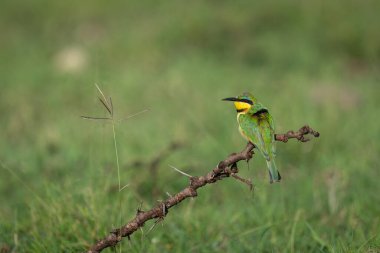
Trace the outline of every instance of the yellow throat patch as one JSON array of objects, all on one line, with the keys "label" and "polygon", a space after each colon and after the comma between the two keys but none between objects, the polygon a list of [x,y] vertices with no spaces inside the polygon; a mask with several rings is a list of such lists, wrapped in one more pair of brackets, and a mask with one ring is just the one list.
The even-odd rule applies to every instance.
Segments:
[{"label": "yellow throat patch", "polygon": [[240,113],[248,111],[251,107],[252,105],[248,103],[242,102],[234,102],[235,107],[238,113]]}]

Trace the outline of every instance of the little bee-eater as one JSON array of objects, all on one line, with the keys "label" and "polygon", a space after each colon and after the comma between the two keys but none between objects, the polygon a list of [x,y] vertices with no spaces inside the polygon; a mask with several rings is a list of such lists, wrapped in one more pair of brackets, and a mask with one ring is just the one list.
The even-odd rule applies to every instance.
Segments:
[{"label": "little bee-eater", "polygon": [[237,112],[237,119],[241,135],[255,146],[266,159],[268,168],[269,169],[270,183],[278,182],[282,179],[277,169],[275,162],[275,132],[273,119],[267,108],[257,101],[257,99],[251,94],[246,92],[239,96],[222,99],[225,101],[233,101]]}]

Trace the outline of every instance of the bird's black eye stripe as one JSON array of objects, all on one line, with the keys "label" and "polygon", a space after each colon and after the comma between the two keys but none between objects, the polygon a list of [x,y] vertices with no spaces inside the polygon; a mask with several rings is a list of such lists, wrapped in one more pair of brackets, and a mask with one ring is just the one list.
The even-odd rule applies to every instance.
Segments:
[{"label": "bird's black eye stripe", "polygon": [[240,102],[249,103],[247,104],[253,105],[253,102],[251,100],[247,99],[239,99]]},{"label": "bird's black eye stripe", "polygon": [[238,113],[243,112],[247,109],[238,109],[237,111]]}]

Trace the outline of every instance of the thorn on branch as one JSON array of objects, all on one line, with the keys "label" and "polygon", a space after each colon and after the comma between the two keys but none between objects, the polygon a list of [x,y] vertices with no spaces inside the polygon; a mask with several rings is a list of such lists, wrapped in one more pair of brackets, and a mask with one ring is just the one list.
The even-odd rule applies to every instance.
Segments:
[{"label": "thorn on branch", "polygon": [[161,208],[161,215],[160,213],[159,218],[164,219],[165,215],[166,216],[168,212],[168,210],[164,202],[162,202],[161,205],[162,205]]},{"label": "thorn on branch", "polygon": [[231,173],[238,173],[239,169],[238,171],[237,163],[233,163],[231,166]]},{"label": "thorn on branch", "polygon": [[[225,168],[226,166],[227,168],[227,165],[225,161],[220,161],[217,165],[212,171],[211,179],[215,179]],[[237,154],[235,153],[234,153],[229,156],[230,157],[234,156]]]},{"label": "thorn on branch", "polygon": [[142,213],[144,213],[144,211],[142,211],[142,206],[143,202],[141,201],[139,206],[136,211],[136,215],[138,215]]},{"label": "thorn on branch", "polygon": [[172,169],[173,167],[173,169],[181,174],[190,178],[194,177],[182,171],[171,165],[169,165]]},{"label": "thorn on branch", "polygon": [[118,228],[111,230],[110,233],[116,235],[116,237],[119,233],[120,229]]},{"label": "thorn on branch", "polygon": [[158,223],[163,221],[164,219],[160,217],[161,218],[156,219],[154,223],[149,229],[146,234],[147,235],[153,230]]}]

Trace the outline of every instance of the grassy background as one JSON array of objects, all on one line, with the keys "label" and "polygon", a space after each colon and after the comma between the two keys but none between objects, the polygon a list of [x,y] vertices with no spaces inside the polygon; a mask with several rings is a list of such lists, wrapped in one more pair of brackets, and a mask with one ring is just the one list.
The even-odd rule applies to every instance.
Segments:
[{"label": "grassy background", "polygon": [[[169,163],[193,175],[204,174],[230,153],[242,149],[245,143],[238,133],[233,105],[219,101],[223,97],[234,96],[244,91],[251,91],[270,109],[275,119],[278,133],[309,124],[321,133],[321,138],[302,144],[292,141],[286,144],[278,143],[277,163],[283,177],[281,184],[269,185],[264,159],[257,155],[250,163],[250,170],[244,162],[240,164],[241,175],[254,178],[255,190],[252,194],[246,186],[231,179],[201,189],[196,199],[188,200],[171,210],[164,223],[147,234],[151,222],[121,245],[124,252],[380,252],[379,133],[380,30],[378,24],[379,1],[234,1],[167,1],[159,4],[154,1],[23,1],[3,0],[0,9],[0,204],[0,248],[15,252],[80,252],[120,224],[132,218],[141,201],[144,209],[150,208],[168,192],[173,194],[188,184],[187,179],[172,170]],[[149,112],[115,125],[120,159],[122,185],[130,184],[121,194],[117,193],[117,171],[110,124],[80,120],[80,115],[106,115],[98,102],[94,83],[98,83],[107,94],[112,97],[118,119],[149,107]],[[185,146],[163,160],[157,175],[153,176],[148,166],[136,166],[135,160],[148,162],[173,141],[181,141]]]}]

